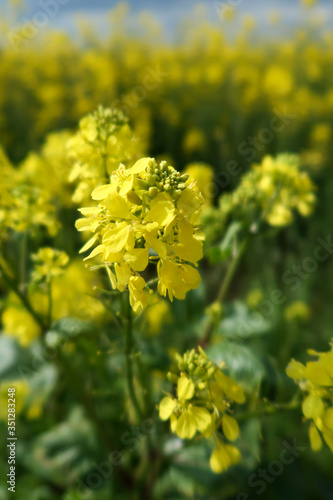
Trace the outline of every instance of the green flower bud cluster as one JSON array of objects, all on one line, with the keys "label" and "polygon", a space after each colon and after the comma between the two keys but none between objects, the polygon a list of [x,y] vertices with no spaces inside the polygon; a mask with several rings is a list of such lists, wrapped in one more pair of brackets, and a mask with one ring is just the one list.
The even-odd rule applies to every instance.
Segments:
[{"label": "green flower bud cluster", "polygon": [[117,109],[109,108],[104,108],[100,105],[94,113],[93,112],[93,117],[95,121],[96,127],[98,133],[101,138],[106,138],[113,134],[117,131],[122,127],[128,123],[128,119],[122,111]]},{"label": "green flower bud cluster", "polygon": [[144,188],[148,191],[151,198],[156,197],[158,193],[163,191],[169,194],[175,202],[177,201],[186,187],[186,182],[189,178],[189,174],[182,174],[170,166],[168,166],[166,161],[161,161],[159,165],[155,160],[152,159],[146,169],[146,177],[145,184],[141,183],[141,188]]},{"label": "green flower bud cluster", "polygon": [[177,355],[178,366],[181,372],[186,372],[193,379],[200,379],[201,382],[205,382],[211,379],[215,373],[216,367],[214,363],[208,359],[203,350],[199,348],[199,352],[197,352],[193,349],[185,353],[183,357]]}]

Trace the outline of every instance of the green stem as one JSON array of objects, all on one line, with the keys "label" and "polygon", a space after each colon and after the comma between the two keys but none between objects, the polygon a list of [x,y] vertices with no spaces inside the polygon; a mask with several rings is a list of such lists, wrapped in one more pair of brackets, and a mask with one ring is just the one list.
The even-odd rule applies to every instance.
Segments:
[{"label": "green stem", "polygon": [[[248,242],[248,237],[246,237],[241,244],[237,252],[228,269],[224,279],[221,284],[219,291],[214,302],[223,302],[236,271],[247,246]],[[215,324],[214,321],[210,321],[206,329],[203,339],[201,339],[200,344],[202,346],[206,346],[209,342],[213,333]]]},{"label": "green stem", "polygon": [[47,328],[47,325],[45,325],[42,319],[39,315],[34,309],[29,300],[20,290],[15,280],[14,280],[9,276],[1,263],[0,262],[0,267],[1,275],[8,286],[16,295],[20,300],[26,309],[31,315],[35,320],[41,328],[44,333]]},{"label": "green stem", "polygon": [[255,410],[251,411],[244,412],[234,416],[238,421],[242,421],[250,418],[259,416],[260,417],[271,415],[273,415],[281,411],[285,411],[297,409],[300,407],[300,401],[297,399],[293,399],[289,402],[285,403],[271,403],[261,407]]},{"label": "green stem", "polygon": [[131,308],[128,296],[127,303],[127,308],[125,322],[125,352],[126,362],[127,378],[127,382],[130,398],[136,413],[139,420],[143,418],[143,415],[136,395],[134,386],[133,377],[133,361],[132,357],[134,344],[133,342],[132,327],[132,313]]},{"label": "green stem", "polygon": [[21,248],[20,253],[20,290],[21,288],[23,294],[25,295],[26,287],[26,263],[27,247],[28,233],[29,232],[25,231],[22,236]]},{"label": "green stem", "polygon": [[52,285],[51,281],[47,284],[48,288],[48,309],[47,320],[48,328],[50,328],[52,320],[52,303],[53,305],[52,298]]}]

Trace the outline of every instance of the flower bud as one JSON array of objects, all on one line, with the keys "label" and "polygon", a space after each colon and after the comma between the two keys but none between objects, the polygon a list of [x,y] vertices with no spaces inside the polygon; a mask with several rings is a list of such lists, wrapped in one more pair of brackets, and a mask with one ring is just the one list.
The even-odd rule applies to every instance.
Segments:
[{"label": "flower bud", "polygon": [[178,200],[180,197],[182,193],[182,191],[177,189],[174,192],[173,190],[172,196],[174,200]]},{"label": "flower bud", "polygon": [[146,178],[146,182],[147,182],[149,186],[154,186],[155,184],[155,180],[153,176],[154,175],[148,174]]},{"label": "flower bud", "polygon": [[152,198],[156,197],[159,191],[157,187],[150,187],[149,190],[149,194]]},{"label": "flower bud", "polygon": [[135,204],[138,205],[142,205],[142,201],[137,194],[133,191],[129,191],[127,194],[127,198],[130,202]]}]

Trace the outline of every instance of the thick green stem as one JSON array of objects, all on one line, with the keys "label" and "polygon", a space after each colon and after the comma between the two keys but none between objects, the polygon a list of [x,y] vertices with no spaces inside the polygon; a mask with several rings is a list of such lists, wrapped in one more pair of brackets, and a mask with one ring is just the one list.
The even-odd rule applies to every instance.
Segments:
[{"label": "thick green stem", "polygon": [[[241,259],[244,253],[248,243],[248,237],[243,240],[243,241],[238,250],[228,269],[224,279],[222,282],[215,300],[214,302],[223,302],[230,285],[237,269]],[[210,321],[206,329],[203,339],[201,339],[200,344],[202,346],[206,346],[209,342],[213,333],[215,324],[214,321]]]},{"label": "thick green stem", "polygon": [[139,420],[143,418],[142,410],[141,410],[135,391],[133,377],[133,357],[132,359],[134,345],[133,341],[132,328],[132,312],[128,297],[126,306],[127,308],[125,322],[125,350],[126,364],[127,378],[127,382],[129,393],[130,398],[136,413],[137,417]]},{"label": "thick green stem", "polygon": [[34,309],[29,300],[20,290],[15,280],[10,277],[0,262],[0,269],[1,275],[4,280],[8,286],[16,295],[20,300],[26,309],[31,315],[35,320],[41,328],[44,333],[47,327],[44,323],[42,319],[39,315]]}]

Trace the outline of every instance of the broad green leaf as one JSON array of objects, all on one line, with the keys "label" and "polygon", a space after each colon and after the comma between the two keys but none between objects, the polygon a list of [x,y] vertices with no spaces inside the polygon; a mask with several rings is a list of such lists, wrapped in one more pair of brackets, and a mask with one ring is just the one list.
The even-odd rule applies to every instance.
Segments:
[{"label": "broad green leaf", "polygon": [[234,303],[226,308],[226,313],[225,317],[220,324],[218,330],[224,337],[233,340],[242,339],[246,339],[263,335],[268,333],[271,327],[271,323],[258,311],[250,311],[246,305],[239,301],[235,301]]}]

